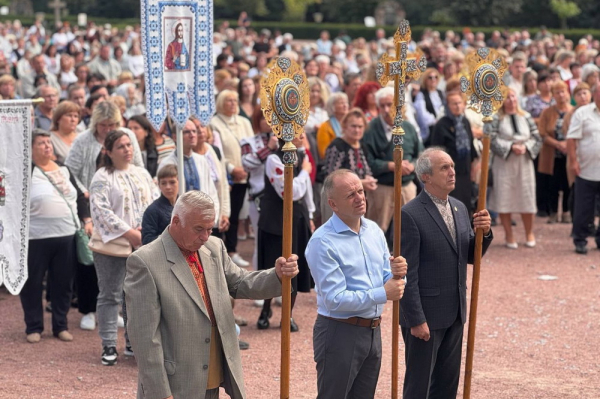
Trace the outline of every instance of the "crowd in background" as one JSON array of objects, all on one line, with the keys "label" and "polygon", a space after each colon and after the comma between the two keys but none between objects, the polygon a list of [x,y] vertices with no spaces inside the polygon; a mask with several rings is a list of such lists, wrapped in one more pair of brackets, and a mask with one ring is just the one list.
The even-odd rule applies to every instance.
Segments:
[{"label": "crowd in background", "polygon": [[[300,157],[294,173],[294,253],[302,255],[312,232],[332,215],[320,186],[326,176],[339,168],[351,169],[360,177],[369,202],[367,217],[377,222],[392,242],[394,165],[391,138],[394,89],[380,86],[375,77],[375,64],[382,54],[395,51],[393,41],[379,28],[369,38],[351,38],[342,31],[334,39],[324,30],[317,41],[297,41],[288,33],[255,30],[246,22],[235,28],[224,23],[216,27],[213,45],[216,113],[207,126],[191,118],[183,128],[185,183],[177,180],[174,124],[168,118],[157,132],[146,118],[144,69],[139,26],[122,29],[90,23],[84,29],[65,23],[54,32],[38,21],[29,28],[16,21],[0,22],[0,99],[44,98],[34,111],[29,278],[21,295],[29,342],[37,342],[43,326],[42,299],[44,273],[48,270],[46,289],[56,337],[70,341],[65,318],[73,297],[82,315],[82,329],[99,329],[103,344],[103,363],[117,354],[105,349],[115,347],[124,272],[124,259],[95,253],[93,268],[77,262],[74,252],[74,231],[83,226],[90,236],[105,243],[119,239],[134,249],[155,239],[169,223],[178,185],[210,194],[216,206],[214,235],[222,237],[235,264],[256,269],[272,267],[280,249],[283,181],[281,142],[273,136],[259,105],[260,80],[271,58],[284,55],[301,64],[309,80],[310,110],[304,135],[295,142]],[[534,223],[573,223],[572,236],[576,252],[585,255],[588,235],[600,246],[600,230],[594,227],[600,184],[600,41],[586,34],[577,43],[543,29],[531,37],[528,31],[494,31],[491,36],[465,28],[462,32],[427,30],[410,44],[410,50],[421,49],[428,59],[427,71],[407,89],[403,127],[405,131],[402,189],[404,203],[413,199],[421,189],[413,164],[425,147],[442,146],[455,161],[456,187],[452,194],[474,212],[477,199],[483,124],[481,116],[466,108],[466,100],[459,87],[459,75],[465,71],[465,55],[481,47],[495,48],[510,65],[504,80],[510,91],[490,127],[492,140],[488,203],[495,222],[503,227],[507,248],[535,247]],[[305,259],[301,255],[294,292],[309,292],[312,283]],[[255,238],[254,259],[244,260],[237,251],[238,239]],[[268,329],[272,301],[264,301],[256,326]],[[526,236],[520,241],[513,234],[514,214],[520,214]],[[292,332],[301,328],[292,320]]]}]

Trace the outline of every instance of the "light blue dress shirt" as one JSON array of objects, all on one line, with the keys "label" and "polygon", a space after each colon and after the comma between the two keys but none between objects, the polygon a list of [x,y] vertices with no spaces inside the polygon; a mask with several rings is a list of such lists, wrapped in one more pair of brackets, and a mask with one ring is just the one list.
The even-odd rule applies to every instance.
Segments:
[{"label": "light blue dress shirt", "polygon": [[384,285],[392,276],[390,267],[389,252],[383,232],[375,222],[361,217],[361,227],[359,233],[354,232],[335,214],[314,233],[307,246],[305,253],[312,276],[315,282],[315,289],[317,296],[318,313],[324,316],[343,319],[352,317],[375,318],[382,314],[383,306],[387,300]]}]

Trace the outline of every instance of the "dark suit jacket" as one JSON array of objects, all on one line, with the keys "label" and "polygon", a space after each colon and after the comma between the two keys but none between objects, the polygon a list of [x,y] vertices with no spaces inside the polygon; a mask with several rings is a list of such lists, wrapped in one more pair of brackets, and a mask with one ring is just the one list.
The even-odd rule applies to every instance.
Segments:
[{"label": "dark suit jacket", "polygon": [[142,244],[145,245],[153,241],[160,236],[170,223],[173,209],[173,207],[167,198],[162,195],[148,207],[144,213],[142,221]]},{"label": "dark suit jacket", "polygon": [[[407,283],[401,305],[400,323],[403,327],[410,328],[427,322],[430,330],[449,328],[459,316],[464,325],[466,319],[466,289],[467,263],[473,263],[475,242],[475,236],[471,227],[467,210],[463,203],[453,197],[449,197],[450,205],[454,216],[456,231],[457,245],[455,245],[443,219],[436,206],[426,192],[422,191],[415,199],[402,207],[402,232],[401,255],[406,258],[408,266]],[[491,235],[483,240],[483,254],[487,250],[492,240]]]}]

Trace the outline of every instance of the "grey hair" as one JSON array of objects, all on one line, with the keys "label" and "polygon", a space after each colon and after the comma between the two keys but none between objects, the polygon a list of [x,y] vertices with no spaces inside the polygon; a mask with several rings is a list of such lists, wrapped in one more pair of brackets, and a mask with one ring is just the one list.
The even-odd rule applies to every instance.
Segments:
[{"label": "grey hair", "polygon": [[326,106],[326,110],[328,114],[328,115],[333,116],[334,114],[334,107],[336,102],[341,99],[348,101],[348,97],[346,93],[342,92],[336,92],[331,94],[327,101]]},{"label": "grey hair", "polygon": [[109,120],[117,124],[117,127],[121,127],[122,118],[121,113],[119,109],[113,102],[107,101],[103,101],[96,105],[93,111],[89,127],[90,130],[95,133],[97,124],[103,121]]},{"label": "grey hair", "polygon": [[356,175],[354,172],[348,169],[338,169],[329,174],[325,179],[323,186],[323,191],[327,199],[330,199],[335,185],[335,179],[339,176],[350,174]]},{"label": "grey hair", "polygon": [[45,84],[38,87],[37,88],[35,93],[35,97],[37,98],[41,97],[42,93],[42,90],[50,88],[49,89],[55,90],[54,91],[57,95],[59,94],[57,89],[51,85]]},{"label": "grey hair", "polygon": [[581,79],[582,83],[586,81],[588,77],[594,73],[600,73],[600,68],[597,66],[593,64],[585,64],[582,68]]},{"label": "grey hair", "polygon": [[425,150],[419,157],[416,162],[415,169],[416,174],[419,180],[423,183],[425,182],[422,176],[426,174],[431,176],[433,173],[431,158],[431,155],[436,152],[446,152],[442,147],[430,147]]},{"label": "grey hair", "polygon": [[196,190],[192,190],[185,193],[179,197],[173,209],[171,220],[172,221],[176,215],[180,220],[183,226],[186,215],[194,211],[202,213],[210,211],[214,214],[215,210],[213,201],[209,195],[203,192]]},{"label": "grey hair", "polygon": [[379,108],[381,99],[391,96],[393,99],[394,95],[394,89],[391,87],[387,86],[386,87],[379,89],[375,94],[375,98],[376,104]]}]

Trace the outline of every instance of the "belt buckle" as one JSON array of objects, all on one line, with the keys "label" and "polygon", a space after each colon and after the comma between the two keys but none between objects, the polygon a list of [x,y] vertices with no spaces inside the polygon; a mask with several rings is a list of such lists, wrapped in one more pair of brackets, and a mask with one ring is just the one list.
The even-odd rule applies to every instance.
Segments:
[{"label": "belt buckle", "polygon": [[377,322],[382,319],[380,318],[376,318],[371,320],[370,328],[372,329],[376,329],[378,325],[376,325],[376,321]]}]

